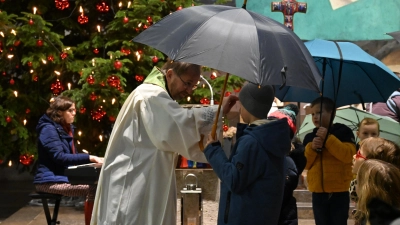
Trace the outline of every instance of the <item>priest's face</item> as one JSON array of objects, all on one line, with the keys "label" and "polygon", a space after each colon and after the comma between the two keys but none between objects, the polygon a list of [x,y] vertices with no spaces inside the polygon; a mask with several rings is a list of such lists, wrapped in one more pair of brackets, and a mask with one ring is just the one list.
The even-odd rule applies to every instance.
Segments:
[{"label": "priest's face", "polygon": [[200,78],[200,72],[193,69],[188,69],[185,73],[181,74],[177,74],[173,69],[169,69],[166,73],[167,83],[171,96],[174,100],[180,100],[192,94],[195,89]]}]

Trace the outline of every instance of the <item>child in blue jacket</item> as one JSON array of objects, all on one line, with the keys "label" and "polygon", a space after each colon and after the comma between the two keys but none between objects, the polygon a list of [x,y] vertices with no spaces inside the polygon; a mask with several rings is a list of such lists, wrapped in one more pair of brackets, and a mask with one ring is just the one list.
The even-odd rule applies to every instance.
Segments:
[{"label": "child in blue jacket", "polygon": [[[221,181],[221,191],[219,204],[218,221],[218,225],[228,224],[233,225],[237,225],[250,224],[254,225],[271,224],[277,224],[279,218],[281,207],[286,173],[285,162],[285,157],[291,148],[290,129],[286,118],[282,119],[266,119],[274,98],[274,90],[272,86],[267,86],[261,87],[251,83],[247,83],[242,89],[239,95],[239,99],[241,103],[241,116],[243,120],[247,125],[238,125],[237,141],[228,160],[219,142],[209,135],[207,146],[204,150],[204,154]],[[242,132],[238,132],[244,127],[246,127]]]}]

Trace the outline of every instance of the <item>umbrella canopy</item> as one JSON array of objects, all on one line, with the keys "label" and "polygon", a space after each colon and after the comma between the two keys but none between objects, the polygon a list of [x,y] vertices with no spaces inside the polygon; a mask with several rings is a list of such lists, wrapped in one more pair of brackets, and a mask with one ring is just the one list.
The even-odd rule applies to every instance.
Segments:
[{"label": "umbrella canopy", "polygon": [[[375,119],[379,122],[380,126],[380,137],[390,140],[396,143],[396,144],[400,144],[400,124],[396,121],[388,117],[382,116],[375,114],[370,113],[353,107],[344,107],[346,108],[341,108],[336,111],[336,115],[333,123],[339,123],[347,125],[352,130],[356,138],[357,136],[358,124],[366,117]],[[315,127],[312,122],[311,114],[308,114],[305,118],[298,132],[298,136],[302,141],[306,134],[310,133]],[[358,140],[355,141],[358,142]]]},{"label": "umbrella canopy", "polygon": [[400,42],[400,31],[395,31],[397,32],[386,33],[391,36],[399,42]]},{"label": "umbrella canopy", "polygon": [[174,61],[181,61],[205,66],[239,76],[253,83],[263,85],[293,85],[308,89],[315,93],[319,93],[318,84],[321,77],[312,57],[304,44],[295,33],[277,21],[241,8],[218,5],[204,5],[185,8],[175,12],[165,17],[135,37],[133,41],[150,46],[164,53]]},{"label": "umbrella canopy", "polygon": [[[337,42],[318,39],[304,43],[313,57],[323,77],[319,86],[324,97],[328,97],[335,101],[337,107],[353,104],[368,102],[385,102],[388,98],[396,89],[400,87],[400,80],[388,67],[353,43],[347,42]],[[311,102],[321,95],[303,88],[293,87],[285,87],[276,91],[276,97],[282,101],[305,102]]]}]

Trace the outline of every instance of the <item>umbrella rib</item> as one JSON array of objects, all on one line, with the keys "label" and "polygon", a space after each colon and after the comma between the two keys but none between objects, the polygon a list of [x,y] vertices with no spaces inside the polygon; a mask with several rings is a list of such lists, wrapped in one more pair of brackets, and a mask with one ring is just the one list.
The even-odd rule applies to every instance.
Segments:
[{"label": "umbrella rib", "polygon": [[[354,64],[358,66],[358,68],[359,68],[367,75],[370,80],[372,80],[372,76],[370,76],[370,75],[364,68],[360,66],[358,62],[354,62]],[[381,97],[383,98],[383,94],[380,89],[379,89],[375,83],[376,82],[372,82],[372,83],[377,91],[378,91]]]}]

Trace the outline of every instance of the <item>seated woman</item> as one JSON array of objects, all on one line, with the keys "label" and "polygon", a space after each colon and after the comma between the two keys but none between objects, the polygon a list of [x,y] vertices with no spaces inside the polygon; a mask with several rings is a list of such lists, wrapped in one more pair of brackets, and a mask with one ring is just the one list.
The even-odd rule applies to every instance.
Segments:
[{"label": "seated woman", "polygon": [[75,104],[71,99],[61,96],[54,98],[45,114],[40,119],[36,128],[38,135],[38,165],[36,174],[34,178],[35,189],[39,192],[44,192],[64,195],[65,196],[86,196],[85,209],[85,224],[89,225],[91,216],[96,189],[96,185],[70,185],[68,178],[64,175],[64,171],[68,166],[92,163],[103,163],[103,158],[83,153],[78,153],[74,143],[73,135],[74,129],[73,123],[76,112]]}]

